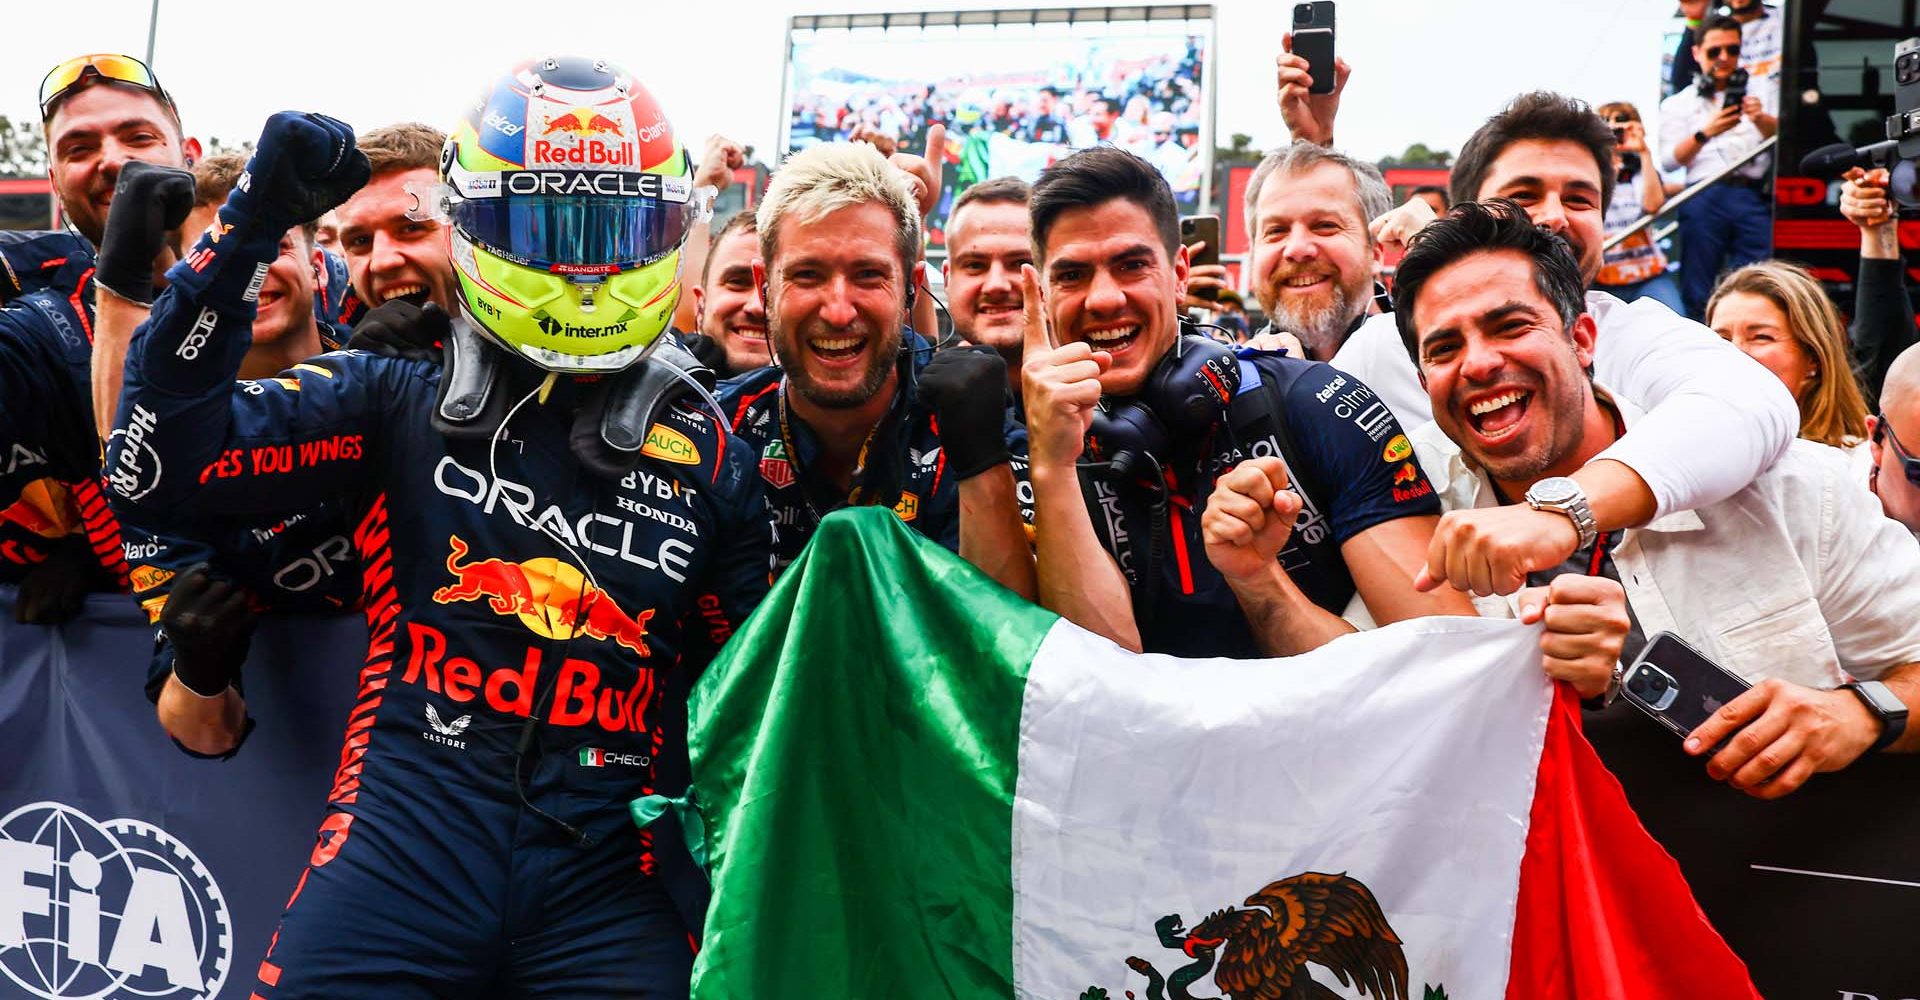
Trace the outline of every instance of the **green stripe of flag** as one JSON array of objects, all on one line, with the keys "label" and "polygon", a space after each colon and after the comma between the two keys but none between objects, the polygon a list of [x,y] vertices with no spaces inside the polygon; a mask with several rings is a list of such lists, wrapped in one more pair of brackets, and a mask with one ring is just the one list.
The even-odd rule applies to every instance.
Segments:
[{"label": "green stripe of flag", "polygon": [[[833,514],[695,689],[690,700],[690,748],[715,885],[693,991],[702,1000],[760,997],[1004,997],[1012,995],[1011,811],[1026,670],[1057,617],[988,582],[952,553],[907,528],[889,510],[863,508]],[[946,637],[939,650],[928,648],[928,636]]]}]

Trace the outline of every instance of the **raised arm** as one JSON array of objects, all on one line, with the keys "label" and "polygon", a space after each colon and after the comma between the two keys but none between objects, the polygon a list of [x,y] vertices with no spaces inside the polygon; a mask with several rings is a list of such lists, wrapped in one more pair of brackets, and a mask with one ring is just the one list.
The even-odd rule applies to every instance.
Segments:
[{"label": "raised arm", "polygon": [[335,355],[297,366],[291,379],[244,383],[232,381],[246,352],[260,283],[286,229],[337,204],[366,180],[368,169],[347,125],[323,116],[282,112],[269,120],[248,168],[220,211],[219,221],[167,275],[169,285],[129,344],[123,392],[103,471],[118,503],[166,509],[189,501],[205,513],[274,512],[304,508],[350,484],[365,454],[368,428],[389,394],[353,369],[362,359]]},{"label": "raised arm", "polygon": [[1856,167],[1848,173],[1840,202],[1841,213],[1861,230],[1860,266],[1856,283],[1854,318],[1849,333],[1853,356],[1870,400],[1876,400],[1893,360],[1916,341],[1915,313],[1907,291],[1896,216],[1887,193],[1889,177],[1887,169],[1868,171]]},{"label": "raised arm", "polygon": [[1030,473],[1033,486],[1037,585],[1040,605],[1135,652],[1143,648],[1126,579],[1112,556],[1101,546],[1080,488],[1076,465],[1101,392],[1098,376],[1111,364],[1111,356],[1080,341],[1054,348],[1047,332],[1041,285],[1032,265],[1022,265],[1025,322],[1023,393],[1028,418]]},{"label": "raised arm", "polygon": [[136,161],[126,164],[119,174],[98,257],[96,309],[91,364],[92,410],[98,434],[103,441],[110,435],[120,394],[127,346],[136,328],[147,320],[154,297],[154,269],[173,260],[172,252],[165,250],[169,234],[181,226],[193,206],[194,174],[184,169]]},{"label": "raised arm", "polygon": [[1306,653],[1354,629],[1351,624],[1312,603],[1281,566],[1277,555],[1286,546],[1303,503],[1291,489],[1283,462],[1274,456],[1245,460],[1217,480],[1202,517],[1202,531],[1207,559],[1222,575],[1236,596],[1262,653],[1280,658]]}]

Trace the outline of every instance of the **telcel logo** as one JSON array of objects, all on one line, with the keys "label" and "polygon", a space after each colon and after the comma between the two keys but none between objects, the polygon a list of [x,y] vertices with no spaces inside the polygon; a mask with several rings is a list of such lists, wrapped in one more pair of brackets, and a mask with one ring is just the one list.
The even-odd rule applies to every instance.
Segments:
[{"label": "telcel logo", "polygon": [[130,818],[98,822],[73,807],[57,802],[38,802],[15,809],[0,820],[0,974],[27,994],[45,1000],[134,1000],[138,998],[199,998],[219,995],[231,963],[231,927],[225,900],[204,864],[178,840],[154,825]]}]

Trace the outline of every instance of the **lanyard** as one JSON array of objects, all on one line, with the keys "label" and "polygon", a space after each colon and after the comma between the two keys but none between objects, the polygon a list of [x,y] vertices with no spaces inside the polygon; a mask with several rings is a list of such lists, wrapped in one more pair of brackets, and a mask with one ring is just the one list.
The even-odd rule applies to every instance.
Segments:
[{"label": "lanyard", "polygon": [[[793,466],[804,504],[815,525],[819,525],[823,515],[813,496],[796,438],[791,429],[788,399],[789,383],[783,375],[777,396],[779,435],[789,463]],[[853,488],[840,505],[857,506],[873,502],[870,492],[862,481],[868,455],[881,426],[887,420],[884,415],[869,432],[858,453],[852,474]]]}]

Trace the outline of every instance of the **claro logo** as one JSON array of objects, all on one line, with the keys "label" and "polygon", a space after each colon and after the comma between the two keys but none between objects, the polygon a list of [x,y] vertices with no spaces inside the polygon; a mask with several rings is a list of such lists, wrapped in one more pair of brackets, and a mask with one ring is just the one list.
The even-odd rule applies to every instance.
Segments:
[{"label": "claro logo", "polygon": [[98,822],[71,806],[46,800],[17,808],[0,819],[0,974],[26,994],[46,1000],[182,1000],[219,995],[229,970],[232,938],[228,907],[209,871],[185,845],[157,826],[130,818]]}]

